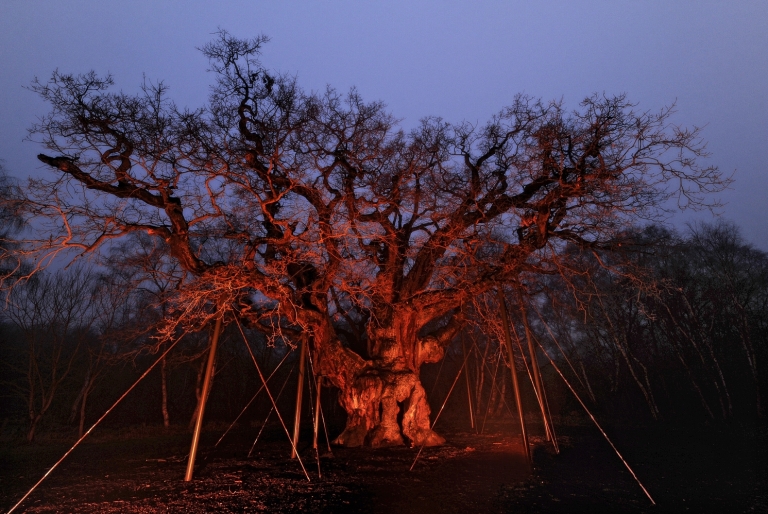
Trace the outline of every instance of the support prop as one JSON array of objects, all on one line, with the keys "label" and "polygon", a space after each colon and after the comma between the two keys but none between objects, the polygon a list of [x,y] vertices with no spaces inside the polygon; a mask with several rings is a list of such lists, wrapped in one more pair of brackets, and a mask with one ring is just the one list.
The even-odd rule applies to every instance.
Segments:
[{"label": "support prop", "polygon": [[313,427],[314,431],[313,438],[313,447],[317,452],[319,448],[318,441],[319,426],[320,420],[321,396],[322,380],[322,376],[317,376],[316,381],[316,393],[314,415],[314,420]]},{"label": "support prop", "polygon": [[[468,407],[470,422],[471,429],[476,430],[474,412],[472,400],[472,392],[470,383],[469,368],[465,369],[465,378],[467,391]],[[461,331],[461,337],[462,353],[466,361],[468,358],[468,354],[467,354],[464,336],[464,331]],[[471,354],[471,352],[474,347],[469,350]]]},{"label": "support prop", "polygon": [[[295,452],[295,448],[293,441],[281,414],[280,413],[275,400],[267,384],[267,382],[253,354],[250,350],[250,347],[246,345],[247,346],[251,357],[260,379],[265,388],[267,394],[280,423]],[[310,478],[304,465],[300,457],[297,452],[296,456],[302,470],[309,483]],[[235,317],[235,321],[243,339],[247,341],[245,334],[239,320]]]},{"label": "support prop", "polygon": [[539,346],[553,367],[590,418],[632,476],[653,505],[657,505],[648,491],[644,486],[635,473],[615,446],[601,426],[583,401],[550,356],[544,347],[538,342]]},{"label": "support prop", "polygon": [[301,415],[304,383],[306,354],[306,337],[302,337],[300,345],[299,364],[296,399],[293,434],[292,439],[293,442],[291,456],[292,459],[297,457],[297,449],[299,438]]},{"label": "support prop", "polygon": [[539,405],[543,423],[545,428],[546,436],[546,441],[553,441],[556,451],[559,453],[556,441],[553,440],[554,434],[545,403],[545,398],[536,353],[525,306],[522,292],[518,288],[518,301],[519,305],[531,362],[531,368],[533,377],[534,387]]},{"label": "support prop", "polygon": [[[258,396],[265,387],[263,383],[256,392],[243,408],[240,413],[223,433],[220,437],[218,441],[214,444],[214,448],[218,447],[218,446],[224,438],[231,430]],[[268,383],[285,361],[291,352],[286,352],[286,354],[267,378]],[[245,343],[247,346],[247,341]]]},{"label": "support prop", "polygon": [[310,383],[308,389],[309,399],[309,403],[311,411],[313,426],[313,447],[316,459],[317,469],[319,478],[322,478],[321,465],[320,460],[319,449],[317,444],[319,416],[319,389],[315,390],[316,395],[313,399],[312,383],[317,387],[319,378],[315,376],[313,367],[310,365]]},{"label": "support prop", "polygon": [[[317,377],[317,393],[318,397],[317,402],[317,411],[319,416],[319,420],[322,424],[326,442],[327,444],[327,453],[332,454],[331,446],[323,411],[322,410],[322,406],[320,402],[320,394],[321,386],[320,381],[323,379],[324,375],[318,375],[315,370],[311,352],[308,356],[312,376]],[[316,441],[318,437],[317,432],[320,429],[316,428],[315,439]],[[317,420],[315,426],[318,427]]]},{"label": "support prop", "polygon": [[506,303],[502,289],[498,287],[497,291],[506,345],[507,347],[516,405],[518,411],[521,429],[521,437],[525,456],[529,466],[532,467],[532,463],[523,409],[519,386],[509,325]]},{"label": "support prop", "polygon": [[[488,397],[486,411],[484,416],[482,425],[480,430],[480,434],[483,434],[488,415],[491,409],[491,402],[493,395],[495,389],[500,395],[501,393],[498,388],[496,379],[501,359],[501,348],[499,348],[499,353],[492,377],[492,381],[491,386]],[[506,403],[503,397],[502,400]]]},{"label": "support prop", "polygon": [[[267,425],[272,414],[275,410],[275,405],[272,406],[267,414],[247,455],[248,458],[251,458],[254,449],[264,429]],[[275,401],[279,401],[284,390],[294,372],[296,368],[296,363],[291,369],[288,375],[282,385],[275,398]]]},{"label": "support prop", "polygon": [[[536,358],[535,349],[531,351],[532,346],[535,339],[531,331],[527,329],[526,336],[528,343],[529,354],[531,355],[531,367],[523,357],[523,362],[532,385],[536,399],[540,408],[543,422],[545,427],[546,439],[551,442],[556,454],[559,454],[559,447],[555,433],[554,427],[546,398],[545,390],[543,386],[543,382],[539,382],[539,388],[536,387],[533,366],[538,373],[539,369],[538,362]],[[520,354],[524,356],[525,352],[522,345],[521,340],[513,324],[511,328],[514,334]],[[523,319],[527,328],[528,326],[527,319]],[[525,315],[524,309],[522,314]]]},{"label": "support prop", "polygon": [[200,436],[205,408],[212,383],[212,379],[215,359],[223,318],[223,314],[220,314],[216,320],[212,337],[201,395],[198,408],[198,414],[193,433],[184,481],[188,482],[192,480],[193,476],[194,465],[198,449]]}]

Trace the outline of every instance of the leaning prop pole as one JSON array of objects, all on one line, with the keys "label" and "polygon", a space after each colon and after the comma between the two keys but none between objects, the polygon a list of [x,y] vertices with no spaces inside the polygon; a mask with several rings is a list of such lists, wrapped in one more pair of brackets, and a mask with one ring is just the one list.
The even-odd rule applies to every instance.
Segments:
[{"label": "leaning prop pole", "polygon": [[[266,417],[262,423],[261,427],[251,447],[247,456],[249,459],[251,456],[256,444],[268,422],[273,412],[275,412],[275,404],[272,405]],[[280,399],[284,390],[296,368],[295,362],[294,365],[291,369],[283,384],[278,392],[276,397],[274,398],[275,402]],[[279,412],[278,415],[279,418]],[[282,425],[282,419],[281,422]]]},{"label": "leaning prop pole", "polygon": [[187,466],[184,481],[188,482],[192,480],[195,460],[198,448],[205,408],[212,383],[212,377],[217,347],[222,325],[223,313],[217,317],[215,324],[210,347],[201,396],[199,403],[198,414],[193,434]]},{"label": "leaning prop pole", "polygon": [[[487,403],[487,407],[483,418],[483,422],[480,428],[480,434],[483,434],[488,415],[491,409],[491,401],[493,398],[494,390],[499,393],[502,400],[506,406],[506,402],[498,388],[496,379],[498,372],[499,366],[502,356],[502,351],[500,346],[499,348],[499,352],[494,370],[492,377],[491,384],[491,389],[489,392]],[[511,408],[510,411],[511,414]]]},{"label": "leaning prop pole", "polygon": [[520,392],[519,385],[515,363],[511,336],[505,298],[501,286],[497,290],[499,305],[502,318],[503,330],[508,353],[515,397],[516,405],[518,411],[521,428],[521,435],[525,456],[530,468],[532,463],[529,445]]},{"label": "leaning prop pole", "polygon": [[313,404],[312,389],[312,383],[316,384],[316,392],[314,408],[311,408],[311,412],[313,419],[313,444],[312,448],[314,449],[316,458],[318,477],[322,478],[321,466],[318,445],[317,445],[319,421],[320,394],[319,383],[320,377],[315,377],[314,368],[311,364],[311,358],[310,361],[310,384],[308,388],[310,408]]},{"label": "leaning prop pole", "polygon": [[[320,401],[320,396],[322,381],[324,379],[324,375],[316,374],[312,358],[310,353],[309,358],[310,367],[312,375],[317,377],[317,393],[318,397],[316,405],[317,409],[315,414],[316,418],[315,425],[319,427],[318,422],[322,422],[327,446],[328,454],[332,453],[326,424]],[[315,440],[317,441],[318,435],[317,433],[318,429],[316,427]],[[318,445],[316,441],[314,448],[318,450]]]},{"label": "leaning prop pole", "polygon": [[306,347],[306,338],[302,336],[299,358],[299,365],[297,385],[296,403],[294,421],[294,425],[292,441],[292,448],[291,457],[292,459],[297,457],[297,448],[299,437],[304,382],[305,373]]},{"label": "leaning prop pole", "polygon": [[554,435],[550,420],[547,412],[541,377],[532,336],[522,293],[518,288],[518,300],[530,357],[534,385],[545,429],[547,441],[553,441],[555,447],[557,450],[557,442],[553,440]]},{"label": "leaning prop pole", "polygon": [[[281,426],[295,451],[295,446],[293,446],[293,441],[285,423],[277,407],[276,400],[272,395],[267,385],[267,381],[264,376],[251,350],[249,345],[247,345],[247,339],[243,330],[242,326],[235,316],[235,323],[244,341],[246,341],[246,347],[257,371],[259,377],[270,400],[273,409],[277,416]],[[297,452],[296,457],[308,481],[310,481],[310,478],[300,457]]]},{"label": "leaning prop pole", "polygon": [[[218,446],[226,435],[227,435],[243,415],[248,408],[254,401],[260,393],[265,387],[263,383],[257,391],[243,408],[240,413],[224,432],[220,437],[218,441],[214,444],[214,448],[218,447]],[[290,354],[289,351],[277,365],[275,369],[270,374],[267,378],[268,383],[274,375],[280,368]],[[245,341],[246,346],[248,341]]]},{"label": "leaning prop pole", "polygon": [[[472,400],[472,393],[470,381],[469,370],[468,365],[465,371],[465,377],[467,392],[468,403],[468,407],[471,429],[476,430],[475,421],[474,410]],[[469,354],[467,353],[466,348],[464,337],[464,333],[462,330],[461,336],[462,354],[466,360]],[[474,347],[470,347],[470,354],[471,352]]]},{"label": "leaning prop pole", "polygon": [[[534,383],[533,375],[530,367],[527,362],[523,358],[523,362],[532,385],[534,388],[534,392],[537,397],[537,402],[541,402],[544,397],[538,397],[538,393],[533,385]],[[520,351],[521,355],[525,355],[520,339],[517,333],[514,329],[513,325],[512,328],[515,333],[515,338],[518,347]],[[556,437],[553,437],[551,440],[556,453],[559,454],[559,446],[558,448]],[[544,391],[542,387],[542,394]],[[554,435],[554,429],[553,432]]]},{"label": "leaning prop pole", "polygon": [[318,450],[318,439],[320,418],[321,398],[322,376],[317,376],[316,381],[316,396],[315,400],[314,421],[313,427],[314,431],[313,436],[313,449]]}]

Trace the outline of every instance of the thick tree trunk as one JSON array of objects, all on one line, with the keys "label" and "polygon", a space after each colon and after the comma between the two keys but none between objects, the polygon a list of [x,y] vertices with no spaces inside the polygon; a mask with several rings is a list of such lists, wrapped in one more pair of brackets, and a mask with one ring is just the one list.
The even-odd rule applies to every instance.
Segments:
[{"label": "thick tree trunk", "polygon": [[430,445],[441,445],[445,440],[430,428],[430,408],[426,399],[426,394],[417,374],[409,370],[401,370],[387,369],[371,363],[356,376],[350,387],[342,391],[340,402],[347,412],[348,416],[346,428],[336,440],[337,444],[352,447],[367,445],[372,447],[399,445],[407,443],[413,446]]},{"label": "thick tree trunk", "polygon": [[429,405],[418,372],[422,363],[439,361],[443,357],[444,349],[435,337],[418,338],[414,330],[380,329],[370,334],[375,358],[367,361],[335,341],[336,351],[322,351],[322,361],[323,373],[331,379],[332,383],[341,389],[340,403],[348,415],[345,429],[334,442],[347,447],[369,446],[376,447],[408,444],[412,446],[431,446],[443,444],[445,440],[431,429]]}]

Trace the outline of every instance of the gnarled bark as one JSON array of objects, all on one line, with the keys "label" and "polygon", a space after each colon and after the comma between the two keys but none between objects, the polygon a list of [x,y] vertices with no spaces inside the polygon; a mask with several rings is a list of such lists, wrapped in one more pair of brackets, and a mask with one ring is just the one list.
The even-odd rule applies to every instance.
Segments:
[{"label": "gnarled bark", "polygon": [[395,328],[370,330],[370,336],[377,338],[372,345],[375,351],[373,360],[365,360],[336,341],[327,345],[321,355],[323,371],[341,391],[340,403],[348,415],[345,429],[335,440],[336,444],[351,447],[368,446],[377,447],[407,444],[411,446],[433,446],[443,444],[445,440],[431,429],[430,415],[431,410],[419,376],[419,367],[426,362],[437,362],[444,357],[444,347],[460,325],[452,321],[435,335],[429,335],[420,338],[416,336],[412,315],[402,314],[396,318]]},{"label": "gnarled bark", "polygon": [[[416,373],[409,370],[397,370],[378,367],[372,362],[361,371],[347,389],[342,392],[341,404],[348,413],[347,426],[335,442],[341,445],[352,447],[367,445],[375,447],[400,445],[406,443],[412,446],[432,446],[442,444],[445,440],[430,428],[430,408],[426,399],[426,394]],[[403,419],[398,420],[401,410]]]}]

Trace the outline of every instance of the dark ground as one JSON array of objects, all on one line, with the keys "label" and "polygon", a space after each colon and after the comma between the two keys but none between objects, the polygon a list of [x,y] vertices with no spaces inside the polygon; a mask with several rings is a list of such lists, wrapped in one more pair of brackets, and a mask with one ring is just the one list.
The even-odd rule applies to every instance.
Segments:
[{"label": "dark ground", "polygon": [[[609,428],[609,434],[658,504],[654,508],[594,426],[578,423],[556,426],[562,450],[557,456],[541,437],[534,437],[534,474],[528,473],[514,424],[501,422],[487,425],[484,435],[449,427],[439,430],[447,439],[446,446],[425,449],[412,472],[408,471],[418,450],[401,447],[385,449],[322,449],[320,458],[321,478],[312,448],[303,448],[302,457],[311,481],[305,477],[297,461],[287,458],[290,450],[283,433],[276,431],[261,437],[251,458],[246,456],[257,429],[242,428],[229,435],[215,452],[210,451],[222,428],[204,434],[194,482],[182,482],[190,435],[182,429],[143,428],[121,433],[113,429],[84,442],[23,504],[19,511],[34,512],[394,512],[505,512],[528,513],[551,512],[768,512],[768,472],[765,431],[740,428],[671,429],[660,426]],[[30,445],[5,441],[0,451],[0,507],[6,512],[71,444],[51,441]]]}]

